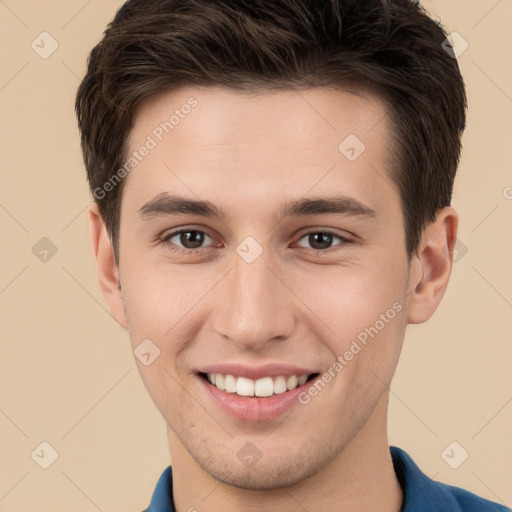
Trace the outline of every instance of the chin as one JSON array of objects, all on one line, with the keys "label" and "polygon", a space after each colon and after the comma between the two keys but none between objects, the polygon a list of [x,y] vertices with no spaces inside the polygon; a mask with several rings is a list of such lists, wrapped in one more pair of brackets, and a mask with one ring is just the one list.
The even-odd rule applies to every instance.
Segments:
[{"label": "chin", "polygon": [[269,490],[287,487],[294,485],[307,478],[310,474],[315,472],[306,467],[298,468],[289,468],[291,467],[281,468],[276,467],[268,468],[262,468],[257,469],[253,468],[236,472],[232,468],[227,471],[217,468],[206,469],[214,478],[234,487],[249,490]]},{"label": "chin", "polygon": [[198,457],[194,458],[201,468],[215,479],[231,486],[249,490],[272,490],[292,486],[310,477],[326,466],[335,458],[336,454],[331,445],[323,448],[309,444],[307,448],[307,453],[297,453],[296,447],[291,454],[282,453],[265,461],[265,455],[251,467],[246,467],[237,459],[227,458],[225,453],[217,455],[203,453]]}]

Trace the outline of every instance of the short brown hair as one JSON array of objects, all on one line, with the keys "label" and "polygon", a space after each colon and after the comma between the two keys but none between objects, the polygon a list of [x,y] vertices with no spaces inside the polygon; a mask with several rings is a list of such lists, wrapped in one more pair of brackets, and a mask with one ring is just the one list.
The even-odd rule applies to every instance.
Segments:
[{"label": "short brown hair", "polygon": [[409,258],[417,251],[425,224],[434,221],[437,210],[450,205],[454,180],[461,149],[461,137],[466,121],[466,97],[464,84],[456,59],[445,50],[447,34],[439,23],[430,18],[418,2],[407,0],[128,0],[118,11],[106,29],[103,38],[90,53],[87,72],[78,89],[75,106],[81,135],[82,149],[90,186],[112,241],[117,262],[121,198],[124,180],[100,197],[96,194],[123,164],[136,110],[143,100],[157,93],[189,85],[220,85],[241,90],[261,89],[268,90],[331,86],[355,83],[376,91],[387,101],[396,164],[388,173],[400,192],[406,237],[405,244]]}]

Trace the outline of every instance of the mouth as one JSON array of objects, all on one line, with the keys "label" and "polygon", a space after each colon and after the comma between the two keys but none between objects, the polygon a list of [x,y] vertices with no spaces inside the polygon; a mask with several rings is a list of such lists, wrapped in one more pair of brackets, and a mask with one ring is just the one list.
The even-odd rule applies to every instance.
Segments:
[{"label": "mouth", "polygon": [[252,379],[247,377],[220,373],[199,373],[199,376],[210,385],[223,392],[241,397],[250,398],[266,398],[275,395],[282,395],[292,391],[304,385],[319,376],[320,374],[316,373],[297,375],[289,375],[267,376],[256,379]]},{"label": "mouth", "polygon": [[196,369],[195,373],[200,391],[210,403],[212,407],[234,418],[248,422],[261,422],[275,420],[282,417],[298,407],[303,407],[300,397],[305,391],[309,387],[321,377],[317,366],[307,367],[269,361],[258,365],[234,362],[213,363]]}]

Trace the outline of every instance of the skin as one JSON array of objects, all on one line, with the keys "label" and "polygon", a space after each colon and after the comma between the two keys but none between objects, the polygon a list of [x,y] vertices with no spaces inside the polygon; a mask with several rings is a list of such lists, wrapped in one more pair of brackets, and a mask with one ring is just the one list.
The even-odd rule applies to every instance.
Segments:
[{"label": "skin", "polygon": [[[422,323],[431,317],[446,291],[459,218],[451,206],[439,211],[436,220],[425,228],[420,248],[408,264],[399,194],[390,179],[389,124],[384,103],[369,93],[322,89],[244,94],[219,87],[189,87],[152,97],[139,108],[129,140],[130,151],[139,148],[159,123],[193,96],[199,103],[127,177],[121,207],[119,268],[98,207],[92,203],[89,213],[92,243],[101,287],[114,319],[129,332],[133,349],[149,337],[162,354],[148,367],[135,360],[150,395],[166,421],[174,479],[174,498],[177,511],[243,511],[350,510],[399,511],[403,498],[390,458],[386,426],[390,384],[401,350],[407,323]],[[297,405],[286,415],[269,421],[246,421],[226,414],[201,390],[195,370],[203,364],[228,362],[258,365],[273,361],[326,370],[349,349],[353,340],[398,301],[403,309],[306,405]],[[373,217],[335,213],[289,217],[275,214],[281,203],[304,197],[326,197],[335,194],[351,197],[377,212]],[[138,210],[162,192],[212,202],[230,215],[224,219],[199,215],[153,215],[143,219]],[[202,252],[176,253],[170,247],[184,246],[178,235],[164,243],[162,237],[181,227],[205,231]],[[352,163],[338,149],[338,144],[353,132],[366,144],[366,150]],[[254,238],[264,250],[254,262],[246,263],[235,250],[248,235]],[[249,469],[236,455],[248,441],[260,451],[261,459]],[[343,244],[334,236],[323,250],[306,234],[327,231],[353,240]]]}]

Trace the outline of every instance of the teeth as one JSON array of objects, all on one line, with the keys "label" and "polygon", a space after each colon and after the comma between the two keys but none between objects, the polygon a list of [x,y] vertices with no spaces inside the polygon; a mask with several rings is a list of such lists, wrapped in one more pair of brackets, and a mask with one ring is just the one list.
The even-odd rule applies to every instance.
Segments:
[{"label": "teeth", "polygon": [[236,393],[237,380],[234,376],[230,375],[226,375],[225,378],[225,391],[229,393]]},{"label": "teeth", "polygon": [[235,393],[240,396],[249,397],[267,397],[276,394],[280,394],[294,389],[298,386],[302,385],[307,381],[308,375],[293,375],[288,377],[284,376],[272,377],[265,377],[255,380],[244,377],[236,377],[232,375],[215,374],[207,373],[207,380],[221,390],[231,393]]},{"label": "teeth", "polygon": [[280,376],[274,379],[274,393],[277,394],[283,393],[287,391],[286,383],[286,379],[284,376]]},{"label": "teeth", "polygon": [[250,379],[242,377],[238,377],[236,385],[236,393],[240,396],[254,396],[255,388],[255,382]]},{"label": "teeth", "polygon": [[307,379],[307,375],[303,375],[298,378],[298,384],[299,386],[303,385],[306,381]]},{"label": "teeth", "polygon": [[254,385],[255,389],[255,395],[260,397],[264,397],[271,396],[274,392],[274,388],[273,381],[271,377],[266,377],[257,380]]},{"label": "teeth", "polygon": [[286,384],[288,390],[292,390],[296,388],[298,384],[298,377],[294,375],[292,376],[291,376],[287,379]]},{"label": "teeth", "polygon": [[221,390],[225,390],[225,379],[224,375],[220,374],[208,374],[209,377],[213,375],[213,380],[209,382],[215,385],[216,385],[217,388]]}]

